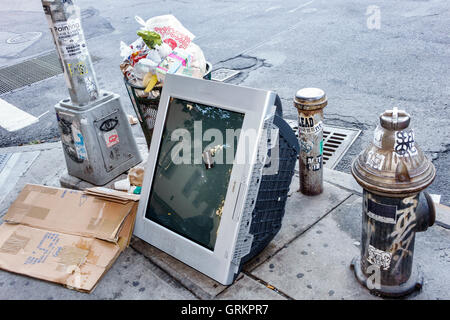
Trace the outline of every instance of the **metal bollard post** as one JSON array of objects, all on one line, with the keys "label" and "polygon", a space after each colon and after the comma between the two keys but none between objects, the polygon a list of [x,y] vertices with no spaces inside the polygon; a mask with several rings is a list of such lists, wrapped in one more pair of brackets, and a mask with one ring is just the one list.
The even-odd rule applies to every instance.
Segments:
[{"label": "metal bollard post", "polygon": [[359,282],[368,288],[372,294],[390,297],[400,297],[421,288],[423,280],[422,276],[417,267],[413,268],[414,245],[416,232],[424,231],[435,222],[435,211],[432,199],[426,192],[420,192],[434,181],[436,172],[434,167],[415,143],[413,130],[408,128],[410,121],[410,116],[404,111],[400,111],[395,108],[383,113],[380,117],[380,124],[375,130],[374,139],[370,144],[354,161],[352,165],[352,173],[357,182],[363,187],[363,201],[361,255],[353,260],[352,267]]},{"label": "metal bollard post", "polygon": [[69,93],[71,99],[64,99],[55,106],[56,115],[61,136],[61,140],[66,162],[68,174],[84,180],[96,185],[103,185],[137,164],[142,160],[127,117],[122,108],[119,95],[105,91],[100,91],[91,59],[87,49],[86,42],[81,24],[80,10],[72,0],[42,0],[43,7],[54,41],[60,60]]},{"label": "metal bollard post", "polygon": [[72,104],[79,106],[84,106],[98,98],[99,94],[99,89],[90,55],[87,49],[86,42],[81,24],[81,17],[79,7],[74,5],[73,1],[42,0],[43,9],[49,25],[60,60]]},{"label": "metal bollard post", "polygon": [[294,105],[298,111],[298,120],[299,140],[301,148],[299,157],[300,185],[300,190],[303,194],[310,195],[317,195],[323,192],[323,109],[327,104],[327,98],[323,90],[316,88],[305,88],[297,91],[294,100]]}]

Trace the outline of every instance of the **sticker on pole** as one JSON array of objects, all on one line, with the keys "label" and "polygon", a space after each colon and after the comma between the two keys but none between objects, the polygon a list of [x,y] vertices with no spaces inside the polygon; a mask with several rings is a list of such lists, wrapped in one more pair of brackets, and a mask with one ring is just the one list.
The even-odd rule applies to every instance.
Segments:
[{"label": "sticker on pole", "polygon": [[391,262],[392,258],[392,253],[383,251],[376,248],[371,245],[369,245],[368,250],[368,254],[367,261],[371,264],[376,266],[382,268],[382,270],[388,270],[390,267]]},{"label": "sticker on pole", "polygon": [[72,134],[74,142],[75,150],[79,160],[88,160],[87,152],[84,140],[84,138],[79,129],[73,123],[71,127],[72,130]]},{"label": "sticker on pole", "polygon": [[77,58],[82,55],[87,54],[86,42],[84,37],[80,19],[76,18],[77,19],[70,19],[66,21],[58,22],[54,24],[53,30],[56,36],[62,55],[66,58]]},{"label": "sticker on pole", "polygon": [[106,144],[107,147],[109,148],[119,143],[119,137],[117,133],[117,130],[114,129],[104,133],[104,137]]}]

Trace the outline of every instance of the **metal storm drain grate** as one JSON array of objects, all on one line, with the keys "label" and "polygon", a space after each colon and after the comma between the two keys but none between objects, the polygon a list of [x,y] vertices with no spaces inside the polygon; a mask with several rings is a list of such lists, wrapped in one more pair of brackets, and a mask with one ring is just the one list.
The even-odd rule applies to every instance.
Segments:
[{"label": "metal storm drain grate", "polygon": [[[50,78],[63,72],[62,71],[58,56],[55,50],[53,52],[34,58],[22,62],[17,64],[1,68],[0,69],[0,95],[25,86]],[[93,62],[101,60],[91,55],[91,57]]]},{"label": "metal storm drain grate", "polygon": [[4,168],[6,165],[6,164],[11,156],[10,152],[5,154],[0,154],[0,174]]},{"label": "metal storm drain grate", "polygon": [[[333,169],[339,162],[362,131],[358,129],[354,129],[344,128],[336,126],[324,125],[324,129],[323,136],[324,140],[323,151],[323,165],[328,168]],[[291,127],[294,131],[298,138],[298,122],[294,120],[285,120]]]},{"label": "metal storm drain grate", "polygon": [[220,68],[216,70],[213,70],[211,73],[211,79],[215,81],[224,82],[233,78],[237,76],[240,72],[235,70],[224,68]]}]

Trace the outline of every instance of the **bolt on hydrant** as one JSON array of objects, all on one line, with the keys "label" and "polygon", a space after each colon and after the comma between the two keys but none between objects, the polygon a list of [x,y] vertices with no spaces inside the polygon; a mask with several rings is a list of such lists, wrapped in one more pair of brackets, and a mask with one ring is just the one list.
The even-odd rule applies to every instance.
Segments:
[{"label": "bolt on hydrant", "polygon": [[414,245],[416,232],[422,232],[435,223],[435,210],[433,202],[429,194],[421,191],[433,182],[436,174],[435,167],[416,144],[413,130],[409,128],[410,118],[409,114],[404,111],[395,109],[386,111],[380,115],[380,123],[375,130],[373,142],[352,162],[352,173],[357,182],[363,187],[363,200],[361,250],[361,256],[355,258],[352,262],[352,267],[359,282],[368,288],[372,294],[389,297],[399,297],[404,296],[422,287],[423,277],[417,265],[413,266]]},{"label": "bolt on hydrant", "polygon": [[317,195],[323,192],[323,109],[327,104],[327,98],[323,90],[316,88],[304,88],[297,91],[294,100],[294,105],[298,111],[298,135],[301,148],[299,156],[300,191],[304,194],[309,195]]}]

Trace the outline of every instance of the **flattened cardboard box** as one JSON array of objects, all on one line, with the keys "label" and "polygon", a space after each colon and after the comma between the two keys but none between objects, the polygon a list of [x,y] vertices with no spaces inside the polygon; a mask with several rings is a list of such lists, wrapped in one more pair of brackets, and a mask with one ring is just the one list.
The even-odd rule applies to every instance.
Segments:
[{"label": "flattened cardboard box", "polygon": [[130,200],[123,203],[112,202],[106,197],[88,195],[81,191],[35,185],[26,185],[8,211],[4,218],[5,223],[0,226],[0,268],[9,271],[61,284],[70,288],[85,292],[91,292],[122,251],[128,246],[131,237],[137,210],[137,202]]}]

